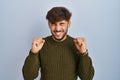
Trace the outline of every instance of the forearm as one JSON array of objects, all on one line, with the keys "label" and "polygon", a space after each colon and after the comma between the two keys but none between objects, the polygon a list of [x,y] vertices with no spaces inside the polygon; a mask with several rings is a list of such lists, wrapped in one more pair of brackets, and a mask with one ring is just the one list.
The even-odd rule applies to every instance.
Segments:
[{"label": "forearm", "polygon": [[78,68],[78,74],[81,79],[82,80],[92,80],[92,79],[94,75],[94,68],[93,67],[91,58],[88,56],[88,54],[84,55],[80,55],[79,63]]},{"label": "forearm", "polygon": [[29,55],[27,57],[23,66],[23,69],[22,69],[24,80],[34,80],[38,75],[40,65],[39,56],[38,55],[40,54],[34,54],[30,51]]}]

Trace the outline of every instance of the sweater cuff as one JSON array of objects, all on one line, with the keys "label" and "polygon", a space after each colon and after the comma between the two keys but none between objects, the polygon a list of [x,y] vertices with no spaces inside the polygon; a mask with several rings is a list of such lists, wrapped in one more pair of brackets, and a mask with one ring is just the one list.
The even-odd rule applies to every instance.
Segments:
[{"label": "sweater cuff", "polygon": [[33,53],[30,49],[29,55],[38,55],[39,53],[40,52],[36,53]]},{"label": "sweater cuff", "polygon": [[83,56],[84,55],[80,55],[80,63],[85,66],[86,65],[90,65],[91,64],[91,60],[88,54],[87,52],[87,54]]},{"label": "sweater cuff", "polygon": [[79,53],[80,55],[80,59],[83,60],[89,59],[88,50],[87,53],[84,55],[83,55]]}]

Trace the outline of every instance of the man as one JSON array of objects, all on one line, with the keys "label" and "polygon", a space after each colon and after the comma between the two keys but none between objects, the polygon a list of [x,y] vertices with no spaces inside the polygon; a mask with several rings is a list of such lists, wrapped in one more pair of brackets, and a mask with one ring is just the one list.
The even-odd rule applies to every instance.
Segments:
[{"label": "man", "polygon": [[25,61],[23,68],[23,76],[25,80],[33,80],[37,77],[39,72],[39,68],[40,68],[41,74],[41,80],[77,80],[77,76],[79,76],[81,80],[92,80],[92,79],[94,75],[94,67],[93,69],[91,58],[88,56],[88,52],[86,48],[86,42],[84,38],[73,38],[68,35],[67,34],[68,29],[70,26],[70,21],[71,13],[66,8],[62,7],[53,7],[52,9],[48,11],[46,18],[48,20],[48,24],[51,31],[52,35],[45,38],[37,38],[33,39],[32,43],[32,47],[28,56]]}]

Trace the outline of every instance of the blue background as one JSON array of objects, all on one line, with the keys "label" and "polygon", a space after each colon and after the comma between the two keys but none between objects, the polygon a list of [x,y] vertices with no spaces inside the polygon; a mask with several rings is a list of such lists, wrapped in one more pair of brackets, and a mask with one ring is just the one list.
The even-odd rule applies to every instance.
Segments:
[{"label": "blue background", "polygon": [[[119,59],[120,53],[119,51],[120,47],[120,42],[119,44],[120,38],[120,0],[42,0],[0,0],[0,80],[23,80],[22,73],[22,67],[24,63],[24,61],[31,47],[31,42],[33,38],[38,37],[45,37],[51,34],[50,33],[45,17],[47,12],[47,11],[53,7],[54,6],[63,6],[68,8],[72,13],[73,14],[71,20],[72,22],[68,34],[74,37],[85,37],[87,41],[87,47],[89,51],[89,55],[91,56],[95,70],[94,80],[120,80],[120,63]],[[38,78],[35,80],[39,80],[39,76]]]}]

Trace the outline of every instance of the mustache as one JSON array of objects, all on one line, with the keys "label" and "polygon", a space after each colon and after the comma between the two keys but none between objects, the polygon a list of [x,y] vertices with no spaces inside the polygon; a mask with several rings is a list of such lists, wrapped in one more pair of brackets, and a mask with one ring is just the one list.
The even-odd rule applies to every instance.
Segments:
[{"label": "mustache", "polygon": [[64,32],[64,30],[54,30],[54,32]]}]

